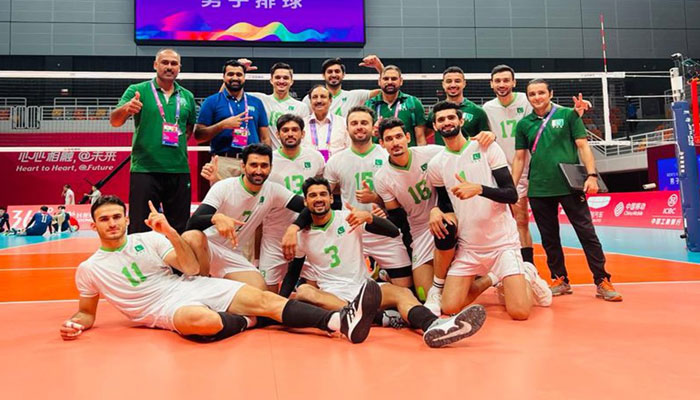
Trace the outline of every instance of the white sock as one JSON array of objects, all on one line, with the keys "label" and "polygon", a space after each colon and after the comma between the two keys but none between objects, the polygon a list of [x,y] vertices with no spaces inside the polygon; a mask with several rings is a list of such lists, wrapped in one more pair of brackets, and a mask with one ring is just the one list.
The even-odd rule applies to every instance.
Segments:
[{"label": "white sock", "polygon": [[433,284],[432,286],[440,290],[440,291],[444,288],[445,280],[445,279],[438,278],[437,276],[434,276],[433,280]]},{"label": "white sock", "polygon": [[254,327],[257,323],[257,318],[254,316],[244,316],[245,320],[246,318],[247,324],[246,329],[250,329]]},{"label": "white sock", "polygon": [[492,285],[492,286],[496,286],[499,282],[497,277],[491,272],[488,272],[486,276],[487,276],[491,279]]},{"label": "white sock", "polygon": [[340,312],[336,312],[331,315],[331,316],[328,322],[328,328],[333,331],[335,332],[340,330]]}]

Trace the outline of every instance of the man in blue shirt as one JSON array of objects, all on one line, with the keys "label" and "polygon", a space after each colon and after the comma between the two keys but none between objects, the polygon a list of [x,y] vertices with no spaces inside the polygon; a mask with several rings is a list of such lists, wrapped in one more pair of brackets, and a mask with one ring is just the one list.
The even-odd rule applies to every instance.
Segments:
[{"label": "man in blue shirt", "polygon": [[39,212],[35,213],[24,231],[19,233],[19,235],[34,236],[42,236],[46,231],[48,227],[49,231],[52,221],[52,216],[48,212],[48,206],[42,206]]},{"label": "man in blue shirt", "polygon": [[246,145],[261,142],[270,146],[270,136],[267,116],[262,101],[245,93],[243,89],[245,82],[245,66],[236,60],[229,60],[224,64],[223,71],[224,89],[206,98],[201,107],[197,123],[194,129],[194,136],[199,143],[210,142],[211,154],[219,156],[219,170],[222,178],[241,175],[241,151]]}]

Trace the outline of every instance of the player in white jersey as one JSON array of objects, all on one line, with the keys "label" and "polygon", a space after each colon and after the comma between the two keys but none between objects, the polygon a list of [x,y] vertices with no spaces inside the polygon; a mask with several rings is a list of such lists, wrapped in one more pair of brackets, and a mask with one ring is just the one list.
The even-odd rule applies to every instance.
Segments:
[{"label": "player in white jersey", "polygon": [[[322,155],[317,150],[300,145],[304,134],[304,121],[296,115],[286,114],[277,119],[278,131],[282,146],[273,152],[272,167],[268,180],[282,185],[297,195],[301,195],[303,182],[309,177],[322,176],[325,163]],[[263,226],[259,267],[269,291],[278,292],[278,287],[287,271],[288,263],[281,249],[281,240],[286,230],[295,219],[298,214],[288,209],[284,208],[269,212],[263,220]]]},{"label": "player in white jersey", "polygon": [[[373,208],[369,203],[377,201],[377,197],[374,191],[374,175],[387,161],[387,155],[383,148],[374,144],[371,140],[373,127],[373,110],[363,106],[359,106],[350,110],[347,120],[348,130],[352,143],[351,147],[336,154],[329,159],[324,172],[324,176],[330,183],[333,190],[339,187],[343,203],[349,204],[361,210],[369,211]],[[363,244],[366,255],[372,257],[386,271],[397,286],[412,287],[412,265],[406,249],[400,238],[386,238],[368,232],[363,235]]]},{"label": "player in white jersey", "polygon": [[[332,58],[324,61],[322,65],[322,73],[326,86],[331,93],[332,99],[330,110],[331,114],[338,115],[347,118],[350,109],[356,106],[363,105],[366,101],[380,93],[381,89],[368,90],[364,89],[342,90],[342,82],[345,76],[345,66],[339,58]],[[375,55],[367,55],[359,65],[365,67],[371,67],[381,74],[384,67],[380,59]],[[308,94],[302,101],[311,109],[311,104]]]},{"label": "player in white jersey", "polygon": [[[273,88],[273,93],[268,95],[263,93],[255,92],[249,92],[249,94],[260,99],[264,105],[267,115],[270,132],[270,138],[273,150],[279,148],[281,144],[277,131],[277,119],[284,114],[292,114],[304,118],[310,114],[310,110],[308,105],[290,96],[290,90],[294,82],[293,77],[293,70],[289,64],[278,62],[273,65],[270,71],[270,83]],[[241,59],[248,69],[252,67],[249,60],[245,59]]]},{"label": "player in white jersey", "polygon": [[442,310],[447,313],[456,312],[474,299],[472,285],[476,275],[487,276],[479,289],[483,292],[488,286],[503,283],[506,310],[513,319],[527,319],[533,304],[545,306],[551,304],[551,293],[546,283],[538,275],[532,264],[523,262],[519,251],[520,245],[516,224],[507,204],[517,202],[517,195],[504,153],[496,143],[484,149],[474,142],[469,143],[460,133],[463,120],[459,106],[449,102],[439,102],[434,108],[434,128],[445,140],[445,149],[431,160],[428,167],[428,179],[436,188],[443,187],[450,193],[437,191],[439,195],[447,193],[458,220],[458,250],[448,272],[442,299]]},{"label": "player in white jersey", "polygon": [[[331,210],[331,188],[329,182],[322,178],[308,178],[304,184],[303,189],[306,204],[311,214],[311,227],[298,233],[297,257],[305,257],[311,269],[314,280],[309,280],[297,288],[297,300],[309,302],[326,309],[335,310],[344,307],[356,294],[368,277],[363,255],[363,232],[368,231],[384,237],[398,238],[399,231],[392,223],[384,219],[347,205],[348,210]],[[401,317],[414,328],[423,330],[425,343],[432,347],[441,347],[472,335],[482,326],[486,315],[482,306],[476,305],[466,308],[453,317],[440,319],[418,302],[409,289],[386,283],[381,285],[382,308],[396,307]]]},{"label": "player in white jersey", "polygon": [[193,244],[205,272],[212,276],[241,281],[262,289],[267,287],[262,276],[252,263],[246,259],[237,247],[238,243],[251,240],[257,228],[269,213],[286,208],[295,212],[303,210],[303,198],[294,194],[283,186],[274,182],[266,182],[271,170],[272,158],[272,150],[265,144],[253,144],[245,147],[242,153],[244,175],[236,178],[228,178],[214,184],[188,222],[188,230],[197,230],[204,231],[206,238],[202,235],[198,238],[198,242]]},{"label": "player in white jersey", "polygon": [[[103,196],[92,205],[93,229],[97,231],[101,244],[100,250],[79,266],[76,272],[76,285],[80,293],[79,311],[61,325],[60,334],[64,340],[74,340],[94,324],[100,295],[131,320],[149,327],[172,330],[189,339],[200,342],[210,342],[227,338],[255,325],[258,317],[270,318],[290,327],[316,327],[327,332],[340,331],[354,343],[362,342],[367,337],[375,312],[381,301],[381,293],[377,284],[370,281],[361,287],[358,297],[339,312],[331,312],[294,300],[288,300],[272,293],[262,291],[242,283],[228,280],[196,276],[200,271],[198,260],[187,242],[169,224],[149,201],[151,211],[145,223],[154,231],[126,236],[128,221],[125,204],[116,196]],[[182,271],[184,275],[179,277],[172,272],[172,268]]]}]

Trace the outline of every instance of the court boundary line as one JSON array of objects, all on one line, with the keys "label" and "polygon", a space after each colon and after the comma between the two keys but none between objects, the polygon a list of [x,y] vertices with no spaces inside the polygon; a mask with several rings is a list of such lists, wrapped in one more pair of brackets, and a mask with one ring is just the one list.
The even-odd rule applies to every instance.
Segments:
[{"label": "court boundary line", "polygon": [[43,267],[21,268],[10,268],[6,269],[0,268],[0,272],[7,272],[28,271],[35,271],[56,270],[70,270],[70,269],[74,270],[78,268],[77,266],[75,267]]},{"label": "court boundary line", "polygon": [[[60,300],[45,300],[23,301],[0,301],[0,306],[5,305],[39,304],[64,303],[74,302],[78,302],[80,299],[62,299]],[[615,283],[615,285],[622,285],[626,286],[633,285],[642,285],[665,284],[700,284],[700,280],[696,280],[694,281],[662,281],[640,282],[629,282]],[[571,287],[580,287],[584,286],[593,285],[593,283],[584,283],[582,284],[572,284]],[[102,298],[98,302],[104,302],[107,300]]]}]

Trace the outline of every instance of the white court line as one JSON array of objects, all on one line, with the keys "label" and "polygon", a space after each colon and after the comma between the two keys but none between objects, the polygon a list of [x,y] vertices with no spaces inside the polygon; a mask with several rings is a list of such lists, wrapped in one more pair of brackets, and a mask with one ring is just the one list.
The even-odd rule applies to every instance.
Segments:
[{"label": "white court line", "polygon": [[0,268],[0,272],[22,271],[35,271],[56,270],[74,270],[78,268],[76,267],[36,267],[34,268],[16,268],[4,269]]},{"label": "white court line", "polygon": [[[700,267],[700,264],[695,262],[678,260],[663,258],[649,256],[624,253],[608,251],[604,250],[604,254],[620,255],[640,258],[653,259],[653,260],[669,262],[687,264],[694,266]],[[585,257],[585,252],[583,252],[583,249],[571,247],[563,247],[565,248],[574,249],[582,251],[583,253],[578,254],[570,253],[564,253],[565,257]],[[535,254],[534,257],[546,257],[546,254]]]},{"label": "white court line", "polygon": [[[66,299],[62,300],[51,300],[29,301],[18,301],[0,302],[0,305],[6,305],[27,304],[39,304],[62,303],[68,303],[77,302],[80,300],[76,299]],[[104,299],[100,299],[99,302],[103,302],[107,300]]]}]

